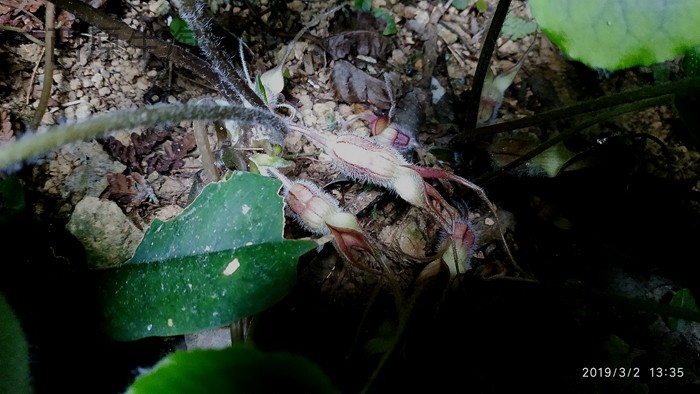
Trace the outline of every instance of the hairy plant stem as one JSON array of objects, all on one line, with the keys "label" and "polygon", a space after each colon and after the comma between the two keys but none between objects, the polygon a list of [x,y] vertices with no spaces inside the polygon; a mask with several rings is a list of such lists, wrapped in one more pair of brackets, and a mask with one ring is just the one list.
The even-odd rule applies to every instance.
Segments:
[{"label": "hairy plant stem", "polygon": [[618,116],[627,113],[672,102],[674,96],[670,95],[666,95],[658,97],[621,105],[583,121],[575,126],[568,129],[547,141],[544,142],[534,149],[521,156],[504,166],[486,174],[477,179],[476,183],[484,183],[496,177],[514,169],[527,162],[534,157],[574,134],[594,125]]},{"label": "hairy plant stem", "polygon": [[48,1],[46,4],[45,27],[45,52],[44,73],[43,84],[40,98],[33,120],[32,125],[35,129],[39,126],[48,105],[48,101],[50,97],[53,84],[53,78],[54,64],[53,59],[55,31],[54,27],[55,11],[55,5]]},{"label": "hairy plant stem", "polygon": [[518,119],[470,129],[456,135],[451,139],[450,144],[453,148],[465,144],[478,137],[539,125],[576,116],[646,99],[672,94],[688,93],[700,89],[700,78],[688,78],[682,80],[668,83],[610,95],[565,107]]},{"label": "hairy plant stem", "polygon": [[[236,101],[240,101],[258,107],[266,107],[266,103],[250,88],[249,81],[245,80],[242,71],[244,65],[236,66],[231,53],[239,53],[235,50],[231,50],[223,45],[224,37],[218,36],[214,30],[214,23],[208,11],[209,3],[203,0],[183,0],[180,10],[180,15],[195,35],[200,47],[210,63],[213,70],[218,74],[219,84],[218,88],[223,90],[234,91],[238,97]],[[246,59],[240,59],[242,63]]]},{"label": "hairy plant stem", "polygon": [[44,132],[28,136],[12,143],[0,145],[0,169],[4,168],[48,151],[76,141],[93,138],[105,133],[147,125],[190,120],[212,120],[235,119],[241,122],[252,123],[266,127],[284,130],[286,126],[282,120],[267,110],[232,106],[179,104],[137,109],[131,109],[115,111],[100,115],[77,122],[48,128]]},{"label": "hairy plant stem", "polygon": [[484,39],[468,100],[467,106],[466,129],[472,129],[476,126],[484,82],[496,44],[497,39],[500,32],[510,6],[511,0],[499,0],[495,11],[492,17],[487,34]]}]

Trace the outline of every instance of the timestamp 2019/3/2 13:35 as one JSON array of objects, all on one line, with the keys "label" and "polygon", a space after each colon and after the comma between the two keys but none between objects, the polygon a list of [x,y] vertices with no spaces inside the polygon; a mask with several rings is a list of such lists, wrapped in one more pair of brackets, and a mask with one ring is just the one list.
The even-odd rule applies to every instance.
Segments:
[{"label": "timestamp 2019/3/2 13:35", "polygon": [[647,371],[651,378],[659,378],[663,377],[670,378],[681,378],[685,375],[682,367],[653,367],[644,369],[637,367],[583,367],[581,370],[581,377],[586,378],[625,378],[629,377],[638,378]]}]

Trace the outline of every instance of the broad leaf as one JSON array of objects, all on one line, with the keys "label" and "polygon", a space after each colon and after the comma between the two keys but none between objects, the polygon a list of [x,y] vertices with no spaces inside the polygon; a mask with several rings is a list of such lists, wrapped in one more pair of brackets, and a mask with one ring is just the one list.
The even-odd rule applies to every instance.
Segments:
[{"label": "broad leaf", "polygon": [[177,217],[167,222],[156,220],[147,231],[133,258],[124,266],[103,272],[100,280],[106,332],[114,338],[120,340],[131,340],[149,336],[177,335],[221,326],[265,310],[286,295],[296,280],[296,265],[299,257],[316,246],[315,242],[283,239],[283,204],[278,192],[281,185],[277,180],[249,173],[236,173],[230,180],[208,185],[191,205]]},{"label": "broad leaf", "polygon": [[556,0],[530,0],[529,4],[538,23],[549,38],[571,57],[593,67],[615,70],[640,65],[650,65],[671,59],[700,44],[700,29],[697,24],[700,19],[700,10],[697,0]]},{"label": "broad leaf", "polygon": [[127,394],[158,394],[162,393],[179,394],[197,393],[218,394],[241,393],[338,393],[330,380],[319,367],[303,357],[284,353],[265,353],[249,347],[240,345],[220,350],[196,350],[184,352],[175,352],[159,362],[152,370],[139,377],[128,390]]},{"label": "broad leaf", "polygon": [[15,393],[19,394],[32,392],[30,384],[29,351],[28,344],[18,320],[2,294],[0,294],[0,393]]}]

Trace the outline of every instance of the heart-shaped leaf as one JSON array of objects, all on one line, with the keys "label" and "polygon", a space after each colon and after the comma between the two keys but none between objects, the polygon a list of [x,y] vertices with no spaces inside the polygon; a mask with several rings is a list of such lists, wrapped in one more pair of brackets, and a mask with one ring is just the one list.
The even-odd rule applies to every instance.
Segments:
[{"label": "heart-shaped leaf", "polygon": [[697,25],[700,20],[700,9],[696,0],[555,0],[530,0],[529,4],[538,23],[549,38],[571,57],[593,67],[615,70],[640,65],[650,65],[671,59],[700,44],[700,30]]},{"label": "heart-shaped leaf", "polygon": [[265,310],[286,295],[296,281],[296,266],[299,256],[317,246],[314,241],[288,240],[283,239],[283,202],[278,193],[282,183],[277,180],[249,173],[237,173],[229,180],[208,185],[191,205],[177,217],[167,222],[156,220],[149,228],[131,260],[123,266],[102,272],[100,281],[106,332],[117,340],[131,340],[149,336],[162,336],[189,333],[221,326]]},{"label": "heart-shaped leaf", "polygon": [[163,359],[150,371],[138,378],[128,390],[127,394],[158,394],[162,393],[181,394],[198,392],[212,394],[247,393],[279,393],[284,392],[295,393],[338,393],[330,380],[319,367],[303,357],[285,353],[264,353],[250,347],[239,345],[220,350],[195,350],[184,352],[176,352]]}]

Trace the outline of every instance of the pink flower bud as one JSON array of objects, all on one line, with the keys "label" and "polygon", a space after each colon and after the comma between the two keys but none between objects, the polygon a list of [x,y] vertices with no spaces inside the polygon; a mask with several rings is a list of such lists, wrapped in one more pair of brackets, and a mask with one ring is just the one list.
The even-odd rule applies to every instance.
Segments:
[{"label": "pink flower bud", "polygon": [[378,143],[370,138],[351,134],[339,135],[334,141],[329,139],[326,151],[333,159],[334,164],[345,174],[357,180],[372,183],[393,189],[394,178],[398,169],[409,164],[395,149]]},{"label": "pink flower bud", "polygon": [[326,234],[329,230],[325,222],[326,218],[330,215],[341,211],[336,200],[313,184],[307,181],[299,180],[291,183],[291,186],[287,189],[286,200],[287,204],[300,223],[310,231],[319,234]]},{"label": "pink flower bud", "polygon": [[467,271],[469,261],[473,254],[476,238],[473,230],[469,224],[465,219],[460,219],[453,222],[452,233],[443,242],[441,247],[444,251],[442,256],[442,260],[449,270],[452,278]]},{"label": "pink flower bud", "polygon": [[382,145],[392,146],[402,152],[412,149],[415,143],[414,139],[410,132],[406,131],[394,122],[385,127],[381,132],[377,133],[373,131],[374,139]]}]

